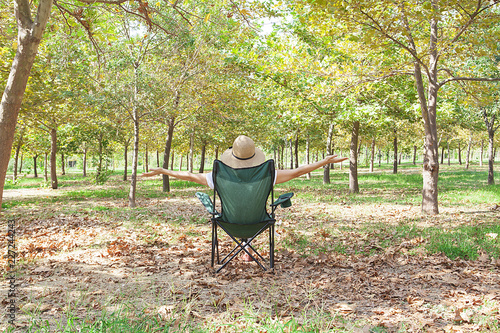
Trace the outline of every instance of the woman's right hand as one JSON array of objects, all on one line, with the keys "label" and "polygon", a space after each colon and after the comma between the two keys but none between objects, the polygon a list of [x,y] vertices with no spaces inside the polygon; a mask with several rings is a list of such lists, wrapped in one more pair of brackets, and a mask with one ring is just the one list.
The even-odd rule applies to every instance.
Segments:
[{"label": "woman's right hand", "polygon": [[141,177],[149,177],[161,174],[163,174],[163,168],[153,168],[148,172],[143,174],[139,176]]}]

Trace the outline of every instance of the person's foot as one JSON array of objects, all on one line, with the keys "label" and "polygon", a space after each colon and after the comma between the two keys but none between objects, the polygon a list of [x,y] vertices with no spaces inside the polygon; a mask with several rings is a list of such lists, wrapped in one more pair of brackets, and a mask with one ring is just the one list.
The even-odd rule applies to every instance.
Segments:
[{"label": "person's foot", "polygon": [[242,260],[246,262],[250,262],[254,260],[252,258],[248,253],[244,253],[241,257]]}]

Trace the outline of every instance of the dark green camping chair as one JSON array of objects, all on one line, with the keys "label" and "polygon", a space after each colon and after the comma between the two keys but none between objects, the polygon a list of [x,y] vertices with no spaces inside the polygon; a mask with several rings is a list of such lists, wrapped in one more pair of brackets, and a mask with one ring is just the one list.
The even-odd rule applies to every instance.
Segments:
[{"label": "dark green camping chair", "polygon": [[[211,266],[214,267],[215,257],[217,257],[217,264],[223,265],[217,269],[217,273],[242,251],[246,252],[262,269],[267,270],[259,260],[266,261],[262,256],[252,245],[252,241],[258,236],[267,230],[269,231],[269,267],[274,268],[274,235],[275,213],[277,206],[290,207],[293,193],[282,194],[274,203],[274,194],[273,187],[275,175],[274,160],[269,160],[258,166],[248,168],[234,169],[215,159],[213,167],[214,196],[212,201],[207,194],[199,192],[195,193],[212,216],[212,247]],[[237,246],[220,261],[217,231],[219,227],[230,236]],[[219,213],[215,208],[215,204],[217,195],[221,201]],[[271,214],[267,212],[266,206],[269,197],[271,197]],[[253,249],[254,255],[247,249]]]}]

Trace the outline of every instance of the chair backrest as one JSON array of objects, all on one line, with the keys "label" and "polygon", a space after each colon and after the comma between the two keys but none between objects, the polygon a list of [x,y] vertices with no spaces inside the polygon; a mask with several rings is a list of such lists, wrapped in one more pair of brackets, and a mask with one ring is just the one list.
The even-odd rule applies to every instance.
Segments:
[{"label": "chair backrest", "polygon": [[269,195],[273,196],[273,188],[275,173],[274,160],[269,160],[258,166],[247,168],[235,169],[228,166],[219,160],[214,160],[213,172],[214,190],[221,201],[221,219],[226,222],[238,224],[254,224],[272,219],[266,210],[266,205]]}]

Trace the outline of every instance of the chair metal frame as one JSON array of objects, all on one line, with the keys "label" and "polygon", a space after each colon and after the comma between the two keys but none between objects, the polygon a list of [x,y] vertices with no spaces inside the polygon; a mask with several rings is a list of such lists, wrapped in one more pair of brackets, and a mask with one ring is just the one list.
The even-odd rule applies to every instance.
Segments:
[{"label": "chair metal frame", "polygon": [[[267,263],[267,260],[256,250],[252,244],[253,241],[267,230],[269,234],[269,268],[274,269],[275,231],[275,211],[278,206],[287,207],[291,205],[290,199],[294,193],[287,193],[282,195],[274,202],[274,185],[271,186],[270,191],[267,195],[267,202],[271,196],[271,213],[265,212],[271,219],[255,223],[264,225],[254,235],[248,238],[240,238],[232,235],[221,223],[232,223],[222,220],[222,212],[219,213],[216,209],[216,199],[218,195],[216,183],[217,163],[221,162],[216,160],[214,163],[214,170],[215,174],[214,179],[213,202],[207,194],[199,192],[195,194],[205,206],[211,215],[212,234],[211,267],[216,263],[221,266],[216,270],[216,273],[220,272],[233,259],[243,251],[265,271],[267,271],[266,267],[261,262]],[[220,261],[218,231],[219,226],[237,245]],[[271,171],[272,173],[272,184],[274,184],[274,160],[268,160],[272,165]],[[219,198],[222,205],[222,200],[219,194]],[[252,250],[255,255],[251,254]],[[244,224],[239,224],[244,227]]]}]

